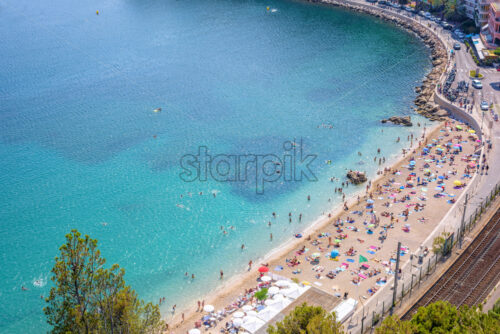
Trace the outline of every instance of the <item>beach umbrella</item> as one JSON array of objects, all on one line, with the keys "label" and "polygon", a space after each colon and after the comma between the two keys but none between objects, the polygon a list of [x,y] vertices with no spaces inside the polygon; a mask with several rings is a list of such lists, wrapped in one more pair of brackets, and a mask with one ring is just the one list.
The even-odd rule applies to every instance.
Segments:
[{"label": "beach umbrella", "polygon": [[470,132],[468,133],[475,134],[476,131],[471,129],[467,131]]},{"label": "beach umbrella", "polygon": [[268,293],[272,295],[277,293],[281,290],[278,287],[274,286],[272,288],[271,286],[268,290]]},{"label": "beach umbrella", "polygon": [[437,177],[442,180],[446,178],[445,177],[441,175]]},{"label": "beach umbrella", "polygon": [[411,160],[409,164],[412,166],[413,166],[417,163],[413,160],[412,161]]},{"label": "beach umbrella", "polygon": [[267,276],[262,276],[261,279],[262,282],[268,282],[272,280],[272,279],[271,277],[266,275]]},{"label": "beach umbrella", "polygon": [[[233,318],[233,323],[234,327],[240,328],[239,327],[243,324],[243,320],[240,318],[235,318],[234,320]],[[236,313],[238,313],[237,311]]]},{"label": "beach umbrella", "polygon": [[458,125],[456,125],[456,129],[461,130],[463,129],[462,126]]},{"label": "beach umbrella", "polygon": [[462,182],[458,180],[456,180],[453,182],[455,186],[461,186],[462,184]]},{"label": "beach umbrella", "polygon": [[290,282],[285,280],[279,280],[276,282],[276,286],[281,287],[288,287],[290,284]]},{"label": "beach umbrella", "polygon": [[261,267],[257,270],[261,273],[264,273],[269,271],[269,268],[264,266]]},{"label": "beach umbrella", "polygon": [[246,312],[247,316],[257,316],[257,312],[253,310]]},{"label": "beach umbrella", "polygon": [[242,318],[244,315],[244,313],[240,311],[236,311],[238,312],[234,312],[233,315],[234,318]]},{"label": "beach umbrella", "polygon": [[254,308],[252,306],[248,305],[244,305],[242,308],[243,311],[246,312],[250,311]]},{"label": "beach umbrella", "polygon": [[321,256],[321,254],[316,252],[317,253],[314,253],[310,256],[313,258],[317,258]]},{"label": "beach umbrella", "polygon": [[375,202],[371,199],[369,199],[368,198],[367,203],[372,204]]},{"label": "beach umbrella", "polygon": [[189,329],[188,334],[201,334],[201,331],[198,329],[195,328],[190,330]]},{"label": "beach umbrella", "polygon": [[333,258],[334,258],[338,256],[339,255],[339,251],[335,249],[333,250],[332,250],[330,255],[332,259]]},{"label": "beach umbrella", "polygon": [[203,309],[206,312],[213,312],[214,310],[214,306],[210,305],[205,305]]}]

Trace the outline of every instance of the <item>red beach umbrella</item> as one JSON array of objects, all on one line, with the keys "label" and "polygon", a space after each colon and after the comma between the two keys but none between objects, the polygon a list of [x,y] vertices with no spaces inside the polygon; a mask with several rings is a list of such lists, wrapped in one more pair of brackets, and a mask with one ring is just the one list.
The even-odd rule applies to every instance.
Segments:
[{"label": "red beach umbrella", "polygon": [[264,273],[269,271],[269,268],[264,266],[261,267],[257,270],[261,273]]}]

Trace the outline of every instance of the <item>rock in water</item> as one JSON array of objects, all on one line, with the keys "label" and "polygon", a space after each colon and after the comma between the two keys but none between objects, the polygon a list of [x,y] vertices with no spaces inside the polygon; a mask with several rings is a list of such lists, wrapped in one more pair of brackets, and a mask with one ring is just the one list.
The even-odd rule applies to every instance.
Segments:
[{"label": "rock in water", "polygon": [[388,119],[385,119],[381,120],[382,123],[391,122],[394,124],[408,126],[412,126],[411,117],[409,116],[399,117],[401,116],[393,116]]},{"label": "rock in water", "polygon": [[367,180],[366,174],[364,172],[354,171],[350,170],[347,174],[347,178],[354,184],[357,185],[366,182]]}]

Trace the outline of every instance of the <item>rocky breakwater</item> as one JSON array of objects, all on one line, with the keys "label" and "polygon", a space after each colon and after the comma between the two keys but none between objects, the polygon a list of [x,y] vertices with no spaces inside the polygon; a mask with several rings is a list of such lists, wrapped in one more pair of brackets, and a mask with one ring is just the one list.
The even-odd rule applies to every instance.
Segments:
[{"label": "rocky breakwater", "polygon": [[416,93],[418,94],[414,101],[415,105],[414,110],[418,113],[425,117],[435,121],[443,121],[448,114],[448,112],[436,105],[433,96],[440,77],[445,72],[448,60],[446,47],[438,37],[427,28],[415,21],[380,8],[352,1],[330,0],[308,0],[309,2],[329,4],[335,6],[343,7],[358,12],[368,14],[401,27],[417,35],[429,48],[431,52],[431,58],[433,67],[430,73],[426,75],[421,85],[415,88]]}]

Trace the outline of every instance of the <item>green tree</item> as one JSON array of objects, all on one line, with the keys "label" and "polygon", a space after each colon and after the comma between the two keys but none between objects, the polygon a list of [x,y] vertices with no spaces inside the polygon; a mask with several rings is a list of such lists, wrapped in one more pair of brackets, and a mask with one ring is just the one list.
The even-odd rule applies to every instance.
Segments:
[{"label": "green tree", "polygon": [[378,328],[376,328],[376,334],[413,334],[415,331],[415,326],[411,322],[407,321],[402,321],[395,315],[386,318]]},{"label": "green tree", "polygon": [[51,333],[160,333],[164,325],[160,315],[158,306],[151,303],[145,304],[130,287],[125,285],[124,277],[125,271],[115,264],[108,269],[104,268],[106,260],[100,256],[100,252],[97,248],[97,241],[86,235],[83,239],[77,230],[72,230],[70,234],[66,235],[66,243],[60,247],[60,256],[56,257],[51,279],[54,284],[46,301],[47,305],[44,309],[48,322],[52,327]]},{"label": "green tree", "polygon": [[300,306],[298,306],[280,322],[276,323],[276,327],[271,325],[267,330],[267,334],[339,334],[343,333],[342,328],[340,323],[336,321],[336,317],[334,313],[328,314],[322,307],[310,306],[305,303]]},{"label": "green tree", "polygon": [[484,313],[474,307],[463,306],[458,309],[453,305],[448,302],[440,301],[418,309],[417,313],[408,321],[402,321],[394,316],[386,318],[382,323],[380,327],[376,329],[376,334],[441,334],[477,334],[500,333],[500,300],[498,300],[493,309],[486,313]]}]

